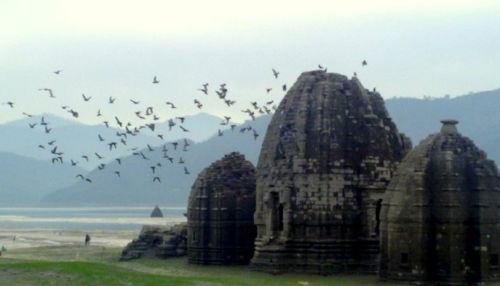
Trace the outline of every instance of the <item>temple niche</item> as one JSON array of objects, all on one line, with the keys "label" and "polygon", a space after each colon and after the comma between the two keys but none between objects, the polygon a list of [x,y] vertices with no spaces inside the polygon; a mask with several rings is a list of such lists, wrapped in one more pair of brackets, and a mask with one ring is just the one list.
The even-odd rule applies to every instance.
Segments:
[{"label": "temple niche", "polygon": [[201,172],[193,185],[188,204],[188,262],[195,264],[248,264],[254,252],[254,239],[256,235],[256,228],[253,221],[253,217],[255,209],[255,167],[239,153],[230,153],[212,164]]},{"label": "temple niche", "polygon": [[472,141],[459,133],[456,127],[457,121],[444,120],[440,133],[434,134],[422,141],[402,162],[389,186],[382,205],[381,244],[381,259],[380,276],[385,279],[448,284],[475,284],[484,281],[500,279],[500,180],[495,163],[487,158],[485,153],[476,147]]},{"label": "temple niche", "polygon": [[350,79],[343,75],[319,71],[303,72],[286,95],[273,116],[263,143],[257,168],[256,201],[255,223],[257,227],[256,247],[252,265],[254,269],[273,272],[300,271],[326,274],[340,272],[376,273],[378,267],[380,210],[383,195],[396,167],[411,147],[409,139],[399,133],[386,110],[383,100],[379,93],[366,90],[356,77]]}]

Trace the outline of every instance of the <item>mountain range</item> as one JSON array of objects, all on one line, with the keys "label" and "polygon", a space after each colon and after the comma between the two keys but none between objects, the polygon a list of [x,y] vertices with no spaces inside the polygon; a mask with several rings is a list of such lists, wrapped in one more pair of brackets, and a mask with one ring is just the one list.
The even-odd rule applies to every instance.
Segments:
[{"label": "mountain range", "polygon": [[[143,205],[160,204],[166,206],[184,206],[192,184],[198,173],[212,162],[232,151],[238,151],[244,154],[248,160],[256,164],[264,135],[271,116],[267,115],[259,117],[254,121],[248,121],[238,126],[233,130],[224,130],[223,136],[218,136],[216,131],[222,119],[210,115],[202,114],[190,119],[193,123],[199,120],[199,126],[191,126],[188,151],[183,151],[183,134],[173,136],[171,140],[178,140],[179,145],[175,151],[173,145],[167,142],[168,155],[174,159],[175,165],[163,157],[162,143],[159,139],[145,133],[135,145],[144,147],[146,143],[154,146],[154,150],[144,149],[136,151],[134,156],[130,150],[112,154],[121,157],[121,164],[114,160],[115,156],[109,158],[108,163],[103,170],[92,169],[88,173],[81,169],[71,169],[67,164],[55,167],[47,161],[37,161],[36,168],[28,169],[23,165],[12,164],[18,157],[2,158],[10,154],[0,153],[0,159],[11,173],[1,179],[0,189],[4,194],[8,189],[10,193],[29,193],[30,198],[24,204],[31,204],[40,199],[41,205],[48,206]],[[461,133],[474,140],[476,144],[488,153],[488,157],[500,163],[500,150],[497,146],[500,142],[500,115],[497,111],[500,106],[500,89],[451,98],[447,97],[431,99],[395,98],[386,100],[386,108],[400,130],[411,138],[414,145],[431,133],[438,132],[441,119],[452,118],[460,121],[458,128]],[[100,126],[82,126],[73,122],[64,122],[53,130],[60,134],[64,134],[61,143],[70,147],[66,150],[84,148],[86,144],[96,144],[92,142],[75,142],[75,138],[84,141],[82,134],[91,138],[99,131],[108,136]],[[13,138],[11,143],[0,142],[0,151],[20,153],[27,148],[35,149],[40,137],[33,138],[33,134]],[[6,127],[12,130],[21,126],[29,129],[26,122],[16,122],[0,126],[0,134],[9,138]],[[75,170],[92,179],[92,184],[75,178]],[[241,127],[252,126],[259,135],[255,141],[251,131],[240,132]],[[22,182],[24,175],[30,172],[40,175],[27,182]],[[217,126],[208,129],[204,123],[209,120]],[[27,157],[20,157],[20,161],[31,166]],[[153,182],[155,175],[161,179],[161,183]],[[148,160],[140,159],[140,151]],[[181,157],[185,164],[177,164]],[[185,174],[184,167],[188,168],[189,174]],[[14,138],[22,138],[30,144]],[[31,186],[38,191],[31,190],[26,185]],[[194,119],[198,116],[206,117],[203,119]],[[152,172],[151,166],[155,166],[155,173]],[[6,200],[0,197],[0,204]],[[5,150],[6,146],[10,146],[11,150]],[[115,172],[119,172],[120,178]]]}]

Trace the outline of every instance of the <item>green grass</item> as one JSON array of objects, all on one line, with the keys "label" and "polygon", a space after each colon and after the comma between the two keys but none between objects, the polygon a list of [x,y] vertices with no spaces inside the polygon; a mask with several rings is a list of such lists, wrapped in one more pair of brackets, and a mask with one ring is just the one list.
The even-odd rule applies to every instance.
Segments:
[{"label": "green grass", "polygon": [[364,276],[325,276],[296,274],[274,275],[251,271],[246,266],[204,266],[188,265],[185,258],[178,258],[162,260],[150,259],[143,259],[126,262],[118,262],[120,249],[114,249],[95,247],[66,246],[64,247],[47,247],[10,251],[0,258],[0,285],[149,285],[157,285],[180,286],[186,285],[207,286],[298,286],[303,285],[318,286],[397,285],[380,282],[376,277]]}]

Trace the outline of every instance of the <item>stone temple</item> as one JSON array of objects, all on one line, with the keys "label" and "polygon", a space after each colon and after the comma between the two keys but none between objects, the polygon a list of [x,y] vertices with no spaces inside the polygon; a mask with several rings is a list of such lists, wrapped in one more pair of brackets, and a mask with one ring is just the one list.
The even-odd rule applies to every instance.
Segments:
[{"label": "stone temple", "polygon": [[410,140],[399,133],[386,110],[382,97],[377,93],[366,90],[356,78],[350,79],[342,75],[320,71],[304,72],[283,99],[273,117],[264,140],[257,168],[256,202],[255,223],[257,227],[256,248],[252,263],[253,269],[276,272],[300,271],[324,274],[342,272],[376,273],[378,267],[379,241],[379,213],[383,194],[398,164],[411,148]]},{"label": "stone temple", "polygon": [[440,133],[431,135],[420,143],[402,162],[388,188],[382,205],[381,224],[381,259],[380,276],[386,279],[422,282],[431,281],[446,284],[475,284],[481,281],[500,279],[500,180],[495,163],[487,158],[485,153],[477,148],[471,140],[461,135],[456,128],[457,121],[444,120]]},{"label": "stone temple", "polygon": [[188,262],[196,264],[248,264],[253,254],[256,229],[253,220],[255,208],[255,167],[239,153],[230,153],[212,164],[201,172],[193,185],[188,204]]}]

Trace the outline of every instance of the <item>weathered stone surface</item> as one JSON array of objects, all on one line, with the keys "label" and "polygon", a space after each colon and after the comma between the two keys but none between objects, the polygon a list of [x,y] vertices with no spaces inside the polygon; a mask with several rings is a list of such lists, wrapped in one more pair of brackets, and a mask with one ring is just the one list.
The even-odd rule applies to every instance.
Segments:
[{"label": "weathered stone surface", "polygon": [[190,263],[201,264],[247,264],[253,255],[254,241],[256,230],[253,220],[253,216],[255,209],[255,167],[239,153],[226,154],[222,159],[215,162],[201,172],[193,185],[188,204],[188,257]]},{"label": "weathered stone surface", "polygon": [[386,187],[398,163],[411,147],[408,139],[400,134],[386,111],[382,97],[377,93],[366,90],[356,78],[349,79],[345,76],[321,71],[304,72],[281,102],[267,130],[257,168],[257,200],[255,217],[258,233],[256,240],[256,252],[252,262],[253,267],[260,270],[277,272],[286,271],[305,271],[317,273],[350,272],[375,272],[377,268],[377,256],[379,252],[377,210]]},{"label": "weathered stone surface", "polygon": [[445,120],[440,133],[432,135],[425,139],[403,160],[389,186],[382,205],[381,223],[381,258],[380,277],[388,279],[424,282],[429,281],[447,284],[475,284],[487,280],[497,280],[500,276],[499,260],[500,250],[500,181],[496,166],[493,161],[487,159],[485,153],[477,148],[471,140],[459,134],[456,127],[457,121]]},{"label": "weathered stone surface", "polygon": [[161,210],[158,205],[156,205],[151,214],[150,217],[163,217],[163,214]]},{"label": "weathered stone surface", "polygon": [[186,255],[187,251],[187,227],[185,223],[179,224],[172,227],[154,226],[144,226],[138,238],[134,240],[126,246],[122,252],[120,260],[128,260],[140,258],[164,258],[182,256]]}]

